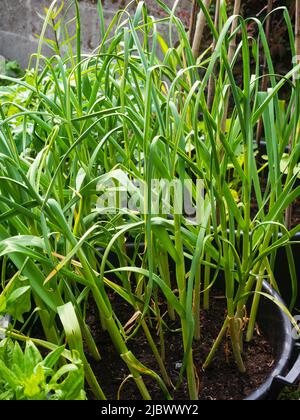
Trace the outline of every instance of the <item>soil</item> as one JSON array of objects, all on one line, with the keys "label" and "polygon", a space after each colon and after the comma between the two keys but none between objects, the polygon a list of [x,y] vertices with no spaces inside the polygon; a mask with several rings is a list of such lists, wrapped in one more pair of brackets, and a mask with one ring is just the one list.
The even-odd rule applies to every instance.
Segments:
[{"label": "soil", "polygon": [[292,221],[292,227],[295,227],[299,225],[300,223],[300,196],[293,204]]},{"label": "soil", "polygon": [[[216,296],[211,298],[211,309],[207,312],[201,312],[202,340],[194,345],[194,355],[195,365],[199,382],[199,399],[204,400],[241,400],[248,396],[264,382],[273,369],[275,362],[272,349],[268,342],[261,332],[257,331],[252,344],[245,344],[244,353],[244,359],[247,370],[246,374],[238,373],[231,351],[231,347],[228,336],[223,342],[210,369],[205,372],[201,368],[219,332],[226,314],[225,297]],[[115,400],[117,396],[119,387],[128,375],[128,370],[116,352],[108,335],[99,330],[100,321],[94,304],[90,302],[88,322],[102,357],[101,362],[91,362],[92,367],[99,380],[108,400]],[[183,356],[183,349],[181,335],[178,323],[168,323],[170,330],[165,332],[166,354],[166,368],[173,384],[177,383],[178,377]],[[144,335],[141,333],[128,343],[128,347],[143,364],[159,373],[156,361],[149,349],[149,345]],[[112,305],[121,323],[125,325],[133,314],[132,308],[117,296],[111,294]],[[141,398],[133,381],[129,380],[122,389],[120,396],[121,400],[137,400]],[[158,385],[154,380],[144,377],[146,384],[149,388],[153,400],[161,400],[165,399]],[[170,392],[175,400],[188,400],[188,390],[186,380],[176,392]],[[151,332],[159,348],[159,341],[155,329]]]}]

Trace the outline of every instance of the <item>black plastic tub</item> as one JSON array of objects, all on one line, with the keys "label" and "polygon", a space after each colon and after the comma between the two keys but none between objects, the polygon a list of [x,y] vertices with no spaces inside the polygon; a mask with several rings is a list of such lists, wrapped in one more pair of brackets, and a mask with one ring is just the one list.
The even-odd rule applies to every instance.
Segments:
[{"label": "black plastic tub", "polygon": [[[275,361],[275,365],[274,369],[266,381],[258,389],[244,400],[273,400],[277,399],[280,393],[285,386],[294,386],[300,378],[300,349],[297,343],[293,337],[293,327],[289,319],[282,309],[267,298],[262,297],[258,314],[258,322],[259,326],[268,339],[274,350]],[[279,302],[284,304],[282,298],[270,287],[268,283],[264,283],[264,292],[270,294]]]},{"label": "black plastic tub", "polygon": [[[288,305],[291,301],[292,297],[292,292],[290,270],[287,256],[285,247],[278,250],[275,263],[275,274],[281,294],[284,300]],[[294,261],[298,280],[298,290],[294,312],[295,314],[300,313],[300,232],[296,236],[291,239],[292,244],[291,246],[294,257]]]},{"label": "black plastic tub", "polygon": [[[273,348],[275,361],[274,369],[265,382],[254,392],[244,400],[276,400],[282,390],[286,386],[294,386],[300,379],[300,348],[293,336],[293,327],[290,320],[283,310],[271,300],[263,296],[260,301],[260,305],[258,313],[258,324],[261,329]],[[269,284],[265,281],[263,291],[274,298],[283,306],[285,306],[284,300],[279,296]],[[110,261],[116,268],[119,264],[117,255],[112,252],[109,257]],[[135,247],[133,243],[128,243],[126,246],[128,256],[132,258]],[[140,251],[144,252],[144,244],[140,244]],[[288,294],[288,289],[285,293]]]}]

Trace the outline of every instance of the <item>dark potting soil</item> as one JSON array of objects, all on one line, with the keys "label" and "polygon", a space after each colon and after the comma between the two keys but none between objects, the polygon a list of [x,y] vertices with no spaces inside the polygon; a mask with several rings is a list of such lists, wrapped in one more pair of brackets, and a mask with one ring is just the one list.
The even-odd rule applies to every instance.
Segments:
[{"label": "dark potting soil", "polygon": [[296,199],[297,200],[293,203],[292,220],[292,227],[295,227],[299,225],[300,223],[300,197]]},{"label": "dark potting soil", "polygon": [[[221,328],[226,313],[225,298],[218,296],[211,298],[211,309],[207,312],[202,312],[201,318],[202,332],[201,342],[194,344],[194,360],[199,383],[199,399],[204,400],[241,400],[248,396],[264,382],[273,369],[275,362],[272,349],[263,334],[257,330],[253,342],[244,346],[244,359],[247,370],[247,374],[240,374],[237,370],[231,351],[231,344],[228,336],[223,342],[212,365],[206,372],[202,371],[202,366]],[[102,357],[100,362],[91,361],[92,367],[101,385],[108,400],[116,400],[119,387],[128,375],[128,369],[116,352],[107,333],[101,332],[98,314],[95,306],[91,301],[87,320]],[[183,348],[179,324],[168,322],[167,317],[165,319],[171,331],[165,331],[166,357],[166,368],[173,384],[177,383],[179,372],[183,357]],[[141,331],[137,336],[128,342],[128,346],[141,363],[160,374],[158,366],[144,335]],[[117,296],[111,295],[112,305],[122,325],[126,324],[133,315],[132,308]],[[123,387],[120,393],[120,400],[137,400],[141,398],[134,382],[130,378]],[[145,375],[144,380],[154,401],[165,399],[157,383]],[[187,382],[185,381],[176,392],[170,391],[175,400],[188,400]],[[159,347],[159,341],[154,324],[152,335]]]}]

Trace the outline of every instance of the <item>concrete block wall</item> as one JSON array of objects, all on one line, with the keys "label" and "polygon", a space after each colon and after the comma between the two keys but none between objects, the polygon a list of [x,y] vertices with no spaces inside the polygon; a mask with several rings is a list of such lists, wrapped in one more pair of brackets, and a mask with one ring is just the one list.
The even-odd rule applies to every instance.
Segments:
[{"label": "concrete block wall", "polygon": [[[38,41],[37,37],[41,31],[42,25],[42,21],[37,13],[44,14],[44,8],[51,4],[52,0],[0,0],[0,54],[11,60],[17,60],[24,67],[28,66],[28,61],[30,56],[37,51],[38,45]],[[97,0],[80,0],[79,6],[80,6],[82,25],[82,43],[84,50],[93,50],[99,43],[99,20],[97,12]],[[102,0],[104,8],[106,22],[110,22],[117,10],[128,4],[131,0]],[[180,0],[177,13],[188,26],[192,0]],[[158,17],[163,16],[163,12],[155,0],[145,0],[150,13]],[[164,0],[169,7],[173,6],[175,0]],[[49,51],[45,50],[44,53],[49,55]],[[136,6],[131,6],[132,9]]]}]

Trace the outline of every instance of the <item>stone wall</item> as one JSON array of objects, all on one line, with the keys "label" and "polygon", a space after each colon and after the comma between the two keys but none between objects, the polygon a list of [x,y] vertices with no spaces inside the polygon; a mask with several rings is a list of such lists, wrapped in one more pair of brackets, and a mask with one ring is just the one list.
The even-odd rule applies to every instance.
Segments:
[{"label": "stone wall", "polygon": [[[29,56],[37,51],[38,41],[37,37],[41,30],[42,22],[37,13],[44,14],[44,8],[51,4],[52,0],[0,0],[0,54],[11,60],[17,60],[23,67],[27,67]],[[96,47],[99,42],[99,23],[97,11],[97,0],[81,0],[79,4],[80,6],[82,25],[82,42],[84,50],[90,50]],[[103,3],[106,21],[109,22],[117,11],[125,5],[129,3],[129,0],[103,0]],[[177,14],[188,24],[191,7],[191,0],[180,0]],[[146,0],[147,7],[151,13],[158,17],[164,15],[155,0]],[[175,0],[164,0],[168,6],[172,6]]]}]

